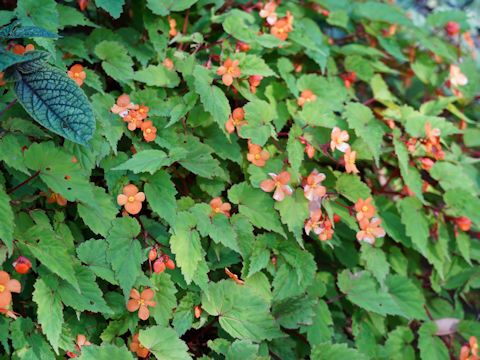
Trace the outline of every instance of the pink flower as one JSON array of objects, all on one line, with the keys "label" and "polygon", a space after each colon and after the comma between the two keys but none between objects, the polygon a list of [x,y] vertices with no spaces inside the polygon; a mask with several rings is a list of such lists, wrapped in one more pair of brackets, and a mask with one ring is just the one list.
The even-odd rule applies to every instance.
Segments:
[{"label": "pink flower", "polygon": [[260,186],[263,191],[268,192],[275,190],[273,197],[276,201],[282,201],[285,197],[285,193],[288,197],[292,195],[292,190],[288,183],[290,182],[291,176],[289,172],[284,171],[277,175],[277,174],[273,173],[269,173],[270,177],[274,180],[266,179],[261,182]]}]

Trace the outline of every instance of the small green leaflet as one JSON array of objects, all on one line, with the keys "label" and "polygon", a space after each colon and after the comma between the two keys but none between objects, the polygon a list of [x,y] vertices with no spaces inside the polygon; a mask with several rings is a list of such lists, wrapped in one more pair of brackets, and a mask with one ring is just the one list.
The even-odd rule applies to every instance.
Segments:
[{"label": "small green leaflet", "polygon": [[188,347],[178,336],[174,329],[158,325],[150,327],[145,330],[141,330],[140,333],[139,340],[142,345],[146,347],[154,354],[157,359],[174,360],[188,360],[192,357],[187,353]]},{"label": "small green leaflet", "polygon": [[110,14],[113,18],[118,19],[123,11],[123,7],[125,2],[125,0],[95,0],[95,5],[102,8]]},{"label": "small green leaflet", "polygon": [[418,346],[420,350],[421,358],[423,360],[446,360],[450,359],[448,351],[441,339],[435,335],[438,329],[436,323],[432,322],[424,322],[418,331]]},{"label": "small green leaflet", "polygon": [[0,211],[2,215],[0,222],[0,238],[7,247],[9,253],[11,253],[13,249],[13,243],[14,221],[14,217],[12,209],[10,205],[10,197],[6,193],[2,185],[0,183]]},{"label": "small green leaflet", "polygon": [[160,169],[156,174],[149,178],[147,183],[145,184],[144,189],[149,204],[156,213],[162,218],[166,220],[175,229],[175,224],[177,207],[176,198],[177,191],[172,181],[170,175],[165,171]]}]

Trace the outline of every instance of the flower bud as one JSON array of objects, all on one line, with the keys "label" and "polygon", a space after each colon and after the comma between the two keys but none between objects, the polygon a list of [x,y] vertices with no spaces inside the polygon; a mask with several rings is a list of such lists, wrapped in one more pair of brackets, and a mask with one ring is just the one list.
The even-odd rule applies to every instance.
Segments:
[{"label": "flower bud", "polygon": [[457,226],[463,231],[466,231],[470,230],[471,224],[471,220],[467,217],[462,216],[458,218],[457,217],[456,222]]},{"label": "flower bud", "polygon": [[159,259],[155,261],[153,267],[155,273],[159,274],[163,272],[165,270],[166,266],[164,262],[161,260]]},{"label": "flower bud", "polygon": [[166,267],[167,267],[172,270],[175,269],[175,264],[173,260],[169,258],[166,262]]},{"label": "flower bud", "polygon": [[156,250],[155,249],[151,249],[149,253],[148,257],[150,261],[154,261],[157,257],[157,255],[158,255]]}]

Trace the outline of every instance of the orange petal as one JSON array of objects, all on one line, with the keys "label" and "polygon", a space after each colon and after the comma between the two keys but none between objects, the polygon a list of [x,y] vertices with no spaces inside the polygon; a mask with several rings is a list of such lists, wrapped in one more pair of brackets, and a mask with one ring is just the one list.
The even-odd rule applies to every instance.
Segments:
[{"label": "orange petal", "polygon": [[11,292],[20,293],[21,291],[21,285],[19,281],[15,279],[10,279],[8,283],[7,284],[6,289]]},{"label": "orange petal", "polygon": [[127,197],[134,196],[138,193],[138,189],[135,185],[131,184],[129,184],[125,186],[123,190],[123,194],[127,196]]},{"label": "orange petal", "polygon": [[129,295],[131,299],[139,300],[140,298],[140,294],[137,290],[133,288],[131,291],[130,295]]},{"label": "orange petal", "polygon": [[142,206],[142,203],[138,201],[133,201],[135,202],[127,202],[125,205],[125,210],[129,213],[133,215],[134,215],[138,214],[141,210]]},{"label": "orange petal", "polygon": [[118,205],[124,206],[122,205],[124,205],[128,202],[128,198],[127,196],[123,194],[119,194],[117,197],[117,201]]},{"label": "orange petal", "polygon": [[228,86],[232,85],[233,81],[233,78],[231,74],[227,73],[222,76],[222,80],[225,85]]},{"label": "orange petal", "polygon": [[141,320],[147,320],[149,317],[149,311],[147,306],[143,305],[141,305],[139,310],[138,315]]},{"label": "orange petal", "polygon": [[224,66],[220,66],[216,71],[217,76],[218,75],[222,75],[226,73],[226,68]]},{"label": "orange petal", "polygon": [[0,308],[4,308],[8,306],[10,303],[12,298],[11,294],[8,290],[4,290],[4,291],[0,293]]},{"label": "orange petal", "polygon": [[132,299],[128,301],[127,306],[127,310],[131,312],[133,312],[139,309],[140,306],[138,301],[133,299]]},{"label": "orange petal", "polygon": [[285,194],[281,186],[278,186],[275,191],[273,197],[276,201],[283,201],[285,196]]},{"label": "orange petal", "polygon": [[84,335],[80,334],[77,337],[77,343],[79,346],[83,346],[84,345],[86,341],[86,337]]},{"label": "orange petal", "polygon": [[275,183],[273,180],[269,179],[266,179],[262,181],[260,185],[261,189],[266,192],[272,192],[275,187]]},{"label": "orange petal", "polygon": [[230,117],[229,121],[228,119],[225,125],[225,128],[228,133],[233,133],[235,130],[235,126],[233,121]]},{"label": "orange petal", "polygon": [[142,192],[138,192],[134,197],[136,201],[143,202],[145,199],[145,194]]},{"label": "orange petal", "polygon": [[148,289],[143,290],[141,294],[141,298],[145,300],[151,300],[154,296],[154,291],[152,289],[148,288]]},{"label": "orange petal", "polygon": [[281,182],[280,183],[285,185],[289,183],[291,178],[291,174],[287,171],[284,171],[278,175],[277,181]]},{"label": "orange petal", "polygon": [[5,285],[7,284],[10,279],[10,275],[6,272],[4,271],[0,271],[0,284]]}]

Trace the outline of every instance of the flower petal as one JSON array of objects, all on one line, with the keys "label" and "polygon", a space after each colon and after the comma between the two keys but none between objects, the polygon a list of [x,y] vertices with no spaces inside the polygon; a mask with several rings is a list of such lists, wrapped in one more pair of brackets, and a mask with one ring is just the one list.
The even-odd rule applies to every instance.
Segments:
[{"label": "flower petal", "polygon": [[266,192],[272,192],[275,187],[275,183],[273,180],[269,179],[266,179],[262,181],[260,185],[261,189]]},{"label": "flower petal", "polygon": [[139,201],[135,201],[133,202],[127,202],[125,205],[125,210],[130,214],[134,215],[138,214],[141,210],[142,206],[142,203]]},{"label": "flower petal", "polygon": [[154,291],[152,289],[148,288],[148,289],[143,290],[141,294],[141,298],[145,300],[151,300],[154,296]]},{"label": "flower petal", "polygon": [[21,285],[19,281],[15,279],[10,279],[8,283],[7,284],[6,289],[11,292],[20,293],[21,291]]},{"label": "flower petal", "polygon": [[10,279],[10,275],[6,272],[4,271],[0,271],[0,284],[2,285],[6,285]]},{"label": "flower petal", "polygon": [[123,190],[123,194],[127,196],[127,197],[134,196],[138,193],[138,189],[135,185],[131,184],[129,184],[125,186]]},{"label": "flower petal", "polygon": [[124,206],[122,205],[124,205],[128,202],[128,198],[127,196],[123,194],[119,194],[117,197],[117,201],[118,205]]},{"label": "flower petal", "polygon": [[228,86],[232,85],[233,81],[233,78],[231,74],[227,73],[222,76],[222,80],[225,85]]},{"label": "flower petal", "polygon": [[142,192],[138,192],[134,197],[136,201],[143,202],[145,199],[145,194]]},{"label": "flower petal", "polygon": [[276,201],[283,201],[285,197],[284,191],[283,190],[281,186],[278,186],[275,191],[273,197]]},{"label": "flower petal", "polygon": [[132,299],[128,301],[127,306],[127,310],[131,312],[133,312],[139,309],[140,306],[138,301]]},{"label": "flower petal", "polygon": [[139,300],[140,298],[140,294],[137,290],[133,288],[131,291],[130,295],[129,295],[131,299]]},{"label": "flower petal", "polygon": [[284,171],[280,173],[277,178],[277,181],[285,185],[289,183],[291,179],[291,175],[288,171]]},{"label": "flower petal", "polygon": [[12,297],[11,293],[8,291],[6,290],[0,293],[0,308],[4,308],[6,307],[10,304]]},{"label": "flower petal", "polygon": [[141,305],[139,310],[138,315],[141,320],[147,320],[149,317],[149,310],[147,306],[143,305]]}]

